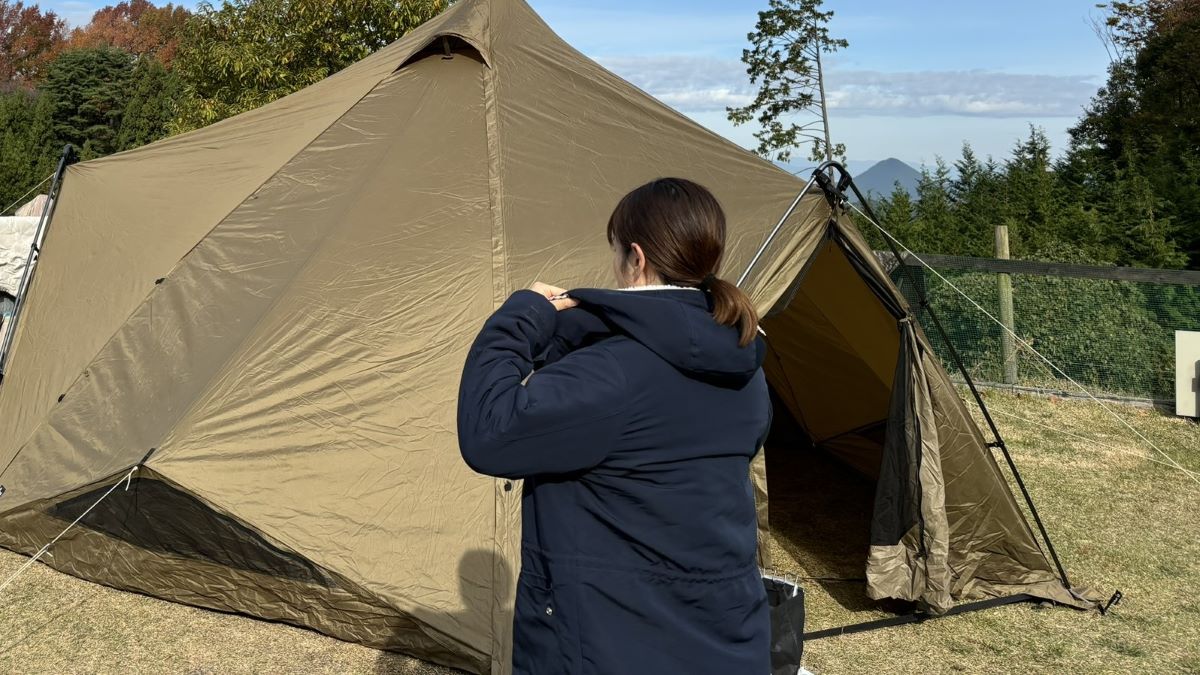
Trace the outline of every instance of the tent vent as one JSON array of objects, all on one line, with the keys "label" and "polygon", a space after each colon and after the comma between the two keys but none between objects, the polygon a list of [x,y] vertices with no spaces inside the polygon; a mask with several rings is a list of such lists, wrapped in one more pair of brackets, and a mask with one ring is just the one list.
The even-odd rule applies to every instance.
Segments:
[{"label": "tent vent", "polygon": [[435,56],[443,60],[451,60],[457,56],[461,56],[475,60],[481,64],[486,64],[485,60],[476,48],[464,39],[453,35],[444,35],[436,37],[398,66],[397,71],[415,62]]}]

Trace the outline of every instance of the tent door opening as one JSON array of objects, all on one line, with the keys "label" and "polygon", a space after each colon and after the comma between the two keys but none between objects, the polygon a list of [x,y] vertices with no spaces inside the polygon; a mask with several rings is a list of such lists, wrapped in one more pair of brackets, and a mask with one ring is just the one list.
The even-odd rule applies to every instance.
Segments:
[{"label": "tent door opening", "polygon": [[886,306],[857,269],[832,224],[830,234],[823,239],[786,300],[763,320],[769,350],[764,366],[772,392],[774,420],[766,448],[770,527],[776,543],[773,554],[790,556],[801,571],[849,611],[877,607],[865,594],[865,570],[893,382],[902,340],[894,311]]}]

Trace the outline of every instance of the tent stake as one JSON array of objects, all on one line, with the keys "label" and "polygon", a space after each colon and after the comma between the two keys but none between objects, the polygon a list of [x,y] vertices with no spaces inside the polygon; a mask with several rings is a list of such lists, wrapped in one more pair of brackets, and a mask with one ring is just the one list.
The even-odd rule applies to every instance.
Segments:
[{"label": "tent stake", "polygon": [[8,357],[32,278],[34,268],[40,255],[41,249],[56,206],[66,168],[76,160],[73,145],[67,144],[63,149],[58,166],[54,174],[53,181],[47,196],[47,201],[43,208],[18,289],[12,318],[4,328],[4,335],[0,347],[0,384],[3,383]]}]

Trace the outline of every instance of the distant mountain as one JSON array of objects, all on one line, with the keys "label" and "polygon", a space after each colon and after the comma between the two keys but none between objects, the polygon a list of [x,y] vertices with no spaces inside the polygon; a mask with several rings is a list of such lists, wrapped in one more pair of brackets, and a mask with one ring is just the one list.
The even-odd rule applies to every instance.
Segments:
[{"label": "distant mountain", "polygon": [[[877,196],[888,196],[893,190],[894,184],[897,180],[913,197],[916,193],[916,187],[920,177],[920,172],[907,163],[895,158],[890,158],[882,161],[849,159],[844,165],[853,177],[860,190],[865,194],[873,194]],[[803,179],[808,179],[817,165],[813,162],[793,162],[786,164],[778,162],[779,166]]]},{"label": "distant mountain", "polygon": [[[811,176],[812,171],[816,168],[817,164],[810,161],[800,161],[794,160],[789,163],[775,163],[780,167],[806,180]],[[861,173],[878,163],[878,160],[862,160],[850,159],[843,164],[851,174],[856,177]]]},{"label": "distant mountain", "polygon": [[860,174],[855,176],[855,182],[865,196],[886,197],[893,192],[895,184],[899,183],[911,196],[915,196],[916,188],[921,176],[920,172],[899,159],[889,158],[876,164]]}]

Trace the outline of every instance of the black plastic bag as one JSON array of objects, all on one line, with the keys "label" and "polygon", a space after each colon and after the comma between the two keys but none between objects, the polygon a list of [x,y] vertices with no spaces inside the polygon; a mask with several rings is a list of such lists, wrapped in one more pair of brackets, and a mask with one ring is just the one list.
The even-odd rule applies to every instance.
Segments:
[{"label": "black plastic bag", "polygon": [[803,649],[804,621],[805,617],[803,589],[796,584],[777,577],[764,576],[763,580],[770,609],[771,635],[771,675],[796,675],[800,668]]}]

